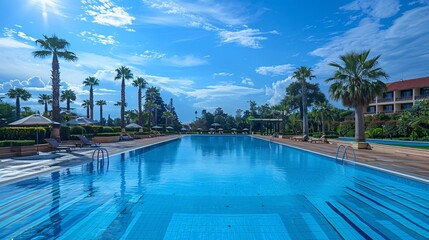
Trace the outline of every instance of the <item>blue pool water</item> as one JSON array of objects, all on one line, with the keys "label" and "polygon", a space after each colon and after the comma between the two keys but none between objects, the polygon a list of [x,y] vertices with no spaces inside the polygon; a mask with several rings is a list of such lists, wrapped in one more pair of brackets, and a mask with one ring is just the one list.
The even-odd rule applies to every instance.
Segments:
[{"label": "blue pool water", "polygon": [[[366,141],[370,143],[383,144],[389,145],[406,146],[420,146],[429,147],[429,142],[415,141],[404,141],[396,140],[378,139],[366,139]],[[348,141],[354,141],[354,138],[348,137],[340,137],[339,140]]]},{"label": "blue pool water", "polygon": [[235,239],[426,239],[429,235],[429,185],[358,166],[338,163],[333,159],[246,136],[186,136],[179,140],[125,153],[111,157],[108,170],[106,163],[102,170],[94,163],[70,168],[0,188],[0,239]]}]

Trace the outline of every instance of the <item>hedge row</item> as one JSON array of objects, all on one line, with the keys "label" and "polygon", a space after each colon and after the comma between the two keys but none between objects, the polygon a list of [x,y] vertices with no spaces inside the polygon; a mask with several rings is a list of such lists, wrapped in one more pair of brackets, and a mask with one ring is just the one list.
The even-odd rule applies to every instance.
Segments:
[{"label": "hedge row", "polygon": [[50,129],[48,130],[42,127],[2,127],[4,128],[0,128],[0,140],[36,140],[36,133],[38,129],[38,134],[39,142],[45,138],[50,134]]},{"label": "hedge row", "polygon": [[35,141],[31,140],[3,140],[5,141],[0,141],[0,147],[17,146],[27,146],[34,145],[35,143]]}]

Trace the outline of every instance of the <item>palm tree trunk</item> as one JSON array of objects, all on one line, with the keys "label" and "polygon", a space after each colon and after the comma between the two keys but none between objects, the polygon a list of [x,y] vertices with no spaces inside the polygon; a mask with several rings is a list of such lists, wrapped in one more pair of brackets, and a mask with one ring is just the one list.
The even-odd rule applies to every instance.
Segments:
[{"label": "palm tree trunk", "polygon": [[90,94],[89,98],[90,102],[90,113],[89,117],[92,121],[93,119],[93,111],[94,107],[93,96],[93,87],[94,86],[90,85]]},{"label": "palm tree trunk", "polygon": [[[59,91],[60,85],[60,79],[59,64],[57,54],[56,52],[53,53],[52,66],[52,116],[52,120],[59,123],[61,122],[60,108],[59,99],[60,95]],[[51,137],[56,139],[59,140],[60,138],[60,125],[58,124],[53,124],[53,127],[51,133]]]},{"label": "palm tree trunk", "polygon": [[86,109],[87,113],[86,114],[87,116],[85,117],[89,118],[89,108],[91,107],[87,106]]},{"label": "palm tree trunk", "polygon": [[325,132],[324,117],[322,113],[321,117],[322,131],[323,136],[325,133]]},{"label": "palm tree trunk", "polygon": [[66,105],[67,112],[70,112],[70,100],[69,97],[66,101],[67,107]]},{"label": "palm tree trunk", "polygon": [[142,125],[142,121],[143,123],[142,116],[142,90],[141,86],[139,86],[138,91],[138,123],[141,127]]},{"label": "palm tree trunk", "polygon": [[101,126],[105,125],[103,123],[103,112],[102,105],[100,105],[100,122]]},{"label": "palm tree trunk", "polygon": [[44,110],[45,116],[48,112],[48,101],[45,100],[44,105]]},{"label": "palm tree trunk", "polygon": [[302,86],[302,105],[303,115],[302,113],[303,119],[303,135],[307,135],[308,137],[309,131],[308,121],[307,110],[307,90],[305,84],[305,82]]},{"label": "palm tree trunk", "polygon": [[122,77],[121,92],[121,132],[125,132],[125,79],[126,78]]},{"label": "palm tree trunk", "polygon": [[355,109],[355,141],[358,142],[365,142],[365,135],[364,116],[363,111],[364,107],[362,106],[356,106]]},{"label": "palm tree trunk", "polygon": [[20,119],[20,98],[18,95],[16,98],[16,118],[19,119]]}]

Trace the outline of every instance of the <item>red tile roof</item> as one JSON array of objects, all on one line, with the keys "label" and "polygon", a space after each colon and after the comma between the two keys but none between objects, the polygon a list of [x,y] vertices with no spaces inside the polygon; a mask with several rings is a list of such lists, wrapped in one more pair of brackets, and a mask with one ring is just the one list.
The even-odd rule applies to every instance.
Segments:
[{"label": "red tile roof", "polygon": [[407,80],[403,80],[395,82],[389,83],[387,85],[388,91],[403,90],[408,89],[425,87],[429,87],[429,77],[422,77],[424,78],[419,78]]}]

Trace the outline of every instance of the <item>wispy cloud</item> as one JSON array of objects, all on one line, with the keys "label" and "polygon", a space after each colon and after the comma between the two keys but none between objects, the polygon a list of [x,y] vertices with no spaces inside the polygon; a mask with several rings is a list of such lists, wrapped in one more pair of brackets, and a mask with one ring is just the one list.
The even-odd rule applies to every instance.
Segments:
[{"label": "wispy cloud", "polygon": [[285,75],[289,73],[295,69],[294,65],[290,64],[282,64],[284,65],[270,66],[262,66],[257,68],[256,71],[259,74],[269,76],[276,76]]},{"label": "wispy cloud", "polygon": [[214,72],[213,77],[231,77],[235,75],[233,73],[223,72],[218,72],[220,73],[215,73]]},{"label": "wispy cloud", "polygon": [[191,55],[181,56],[175,55],[171,57],[167,57],[163,58],[164,62],[168,63],[167,64],[179,67],[192,67],[206,64],[208,63],[206,59],[199,58]]},{"label": "wispy cloud", "polygon": [[83,31],[78,35],[83,38],[91,41],[95,43],[100,43],[104,45],[115,45],[119,43],[120,42],[116,41],[112,35],[106,36],[102,34],[93,33],[88,31]]},{"label": "wispy cloud", "polygon": [[253,88],[249,87],[241,86],[230,84],[223,85],[212,85],[202,89],[196,89],[192,91],[187,92],[187,95],[194,97],[198,99],[208,99],[231,98],[235,99],[244,96],[262,93],[264,91],[261,89]]},{"label": "wispy cloud", "polygon": [[8,38],[0,38],[0,47],[9,48],[20,48],[31,49],[35,49],[35,47],[18,41],[14,39]]},{"label": "wispy cloud", "polygon": [[223,43],[235,43],[241,46],[253,48],[255,49],[262,48],[261,41],[263,41],[267,39],[268,38],[264,35],[271,34],[279,34],[275,31],[267,32],[262,32],[258,29],[246,28],[245,29],[237,31],[233,31],[223,30],[218,33],[221,39],[222,44]]},{"label": "wispy cloud", "polygon": [[84,5],[85,13],[89,16],[93,18],[93,22],[103,25],[127,28],[132,24],[135,18],[128,13],[125,8],[117,6],[110,0],[81,0],[82,4]]},{"label": "wispy cloud", "polygon": [[399,12],[400,8],[400,4],[399,0],[355,0],[348,4],[341,7],[340,9],[344,10],[357,11],[361,11],[365,14],[371,17],[378,18],[378,19],[387,18],[393,16]]},{"label": "wispy cloud", "polygon": [[248,77],[244,77],[246,78],[242,78],[242,84],[252,86],[254,86],[254,83],[252,79]]}]

